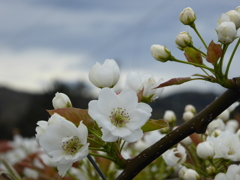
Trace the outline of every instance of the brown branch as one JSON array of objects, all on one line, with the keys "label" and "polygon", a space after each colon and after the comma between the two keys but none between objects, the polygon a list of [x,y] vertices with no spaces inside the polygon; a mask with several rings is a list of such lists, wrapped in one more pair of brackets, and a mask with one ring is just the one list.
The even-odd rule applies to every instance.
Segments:
[{"label": "brown branch", "polygon": [[207,126],[211,121],[232,104],[240,98],[240,91],[233,89],[229,89],[204,109],[200,112],[193,118],[183,124],[173,131],[168,134],[163,138],[148,148],[146,149],[133,159],[128,159],[127,164],[125,168],[122,173],[118,176],[116,180],[128,180],[132,179],[143,169],[167,150],[185,138],[193,133],[201,133],[199,134],[205,133]]}]

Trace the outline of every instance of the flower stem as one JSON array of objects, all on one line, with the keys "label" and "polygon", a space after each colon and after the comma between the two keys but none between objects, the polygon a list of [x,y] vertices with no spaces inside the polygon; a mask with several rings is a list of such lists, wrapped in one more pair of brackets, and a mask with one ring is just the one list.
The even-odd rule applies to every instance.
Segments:
[{"label": "flower stem", "polygon": [[230,58],[226,69],[225,76],[226,80],[228,78],[228,74],[230,66],[236,51],[240,43],[240,39],[239,37],[237,44],[235,46]]},{"label": "flower stem", "polygon": [[106,152],[106,150],[101,148],[97,148],[89,147],[89,150],[100,151]]},{"label": "flower stem", "polygon": [[94,167],[103,180],[107,180],[105,176],[101,170],[93,159],[89,154],[87,157],[88,159]]},{"label": "flower stem", "polygon": [[195,23],[192,23],[190,26],[196,33],[202,42],[206,49],[207,49],[207,46],[205,42],[198,31],[196,27]]},{"label": "flower stem", "polygon": [[92,142],[97,144],[101,146],[101,147],[105,144],[99,143],[101,142],[95,141],[95,140],[88,137],[87,139],[90,141],[92,141]]},{"label": "flower stem", "polygon": [[219,80],[222,81],[223,75],[222,69],[224,57],[226,51],[228,47],[228,45],[223,45],[223,53],[219,62],[216,67],[217,67],[216,72],[216,76],[221,79]]},{"label": "flower stem", "polygon": [[103,155],[95,153],[89,153],[90,155],[104,158],[115,162],[115,159],[108,156]]}]

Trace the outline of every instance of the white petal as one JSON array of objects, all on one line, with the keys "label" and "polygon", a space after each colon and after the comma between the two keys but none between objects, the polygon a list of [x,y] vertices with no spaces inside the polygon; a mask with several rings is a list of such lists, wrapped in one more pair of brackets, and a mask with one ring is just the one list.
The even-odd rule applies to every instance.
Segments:
[{"label": "white petal", "polygon": [[86,144],[87,142],[88,130],[86,126],[81,122],[83,121],[81,121],[78,127],[78,136],[81,143],[82,144]]},{"label": "white petal", "polygon": [[124,137],[130,135],[132,133],[129,129],[125,128],[116,128],[115,130],[111,132],[112,134],[112,135],[120,137]]},{"label": "white petal", "polygon": [[131,134],[127,136],[122,138],[124,140],[131,143],[132,142],[134,142],[142,138],[143,136],[143,131],[140,129],[135,130],[132,134]]},{"label": "white petal", "polygon": [[114,142],[119,138],[117,136],[113,136],[110,131],[109,131],[106,129],[102,129],[103,136],[102,137],[103,141],[110,142]]},{"label": "white petal", "polygon": [[136,92],[140,91],[143,87],[142,80],[140,74],[137,72],[134,71],[130,72],[127,76],[126,81],[126,85],[125,83],[126,88],[135,90]]},{"label": "white petal", "polygon": [[69,170],[72,165],[72,163],[67,163],[69,164],[58,164],[57,167],[59,175],[63,177],[63,175],[64,177],[67,171],[68,170]]},{"label": "white petal", "polygon": [[151,105],[150,107],[148,104],[144,103],[138,103],[137,105],[137,109],[140,109],[148,113],[151,113],[152,111]]},{"label": "white petal", "polygon": [[119,100],[121,104],[121,107],[128,110],[129,111],[136,108],[138,103],[138,99],[137,95],[135,91],[131,89],[125,89],[127,90],[123,90],[118,96],[119,96]]}]

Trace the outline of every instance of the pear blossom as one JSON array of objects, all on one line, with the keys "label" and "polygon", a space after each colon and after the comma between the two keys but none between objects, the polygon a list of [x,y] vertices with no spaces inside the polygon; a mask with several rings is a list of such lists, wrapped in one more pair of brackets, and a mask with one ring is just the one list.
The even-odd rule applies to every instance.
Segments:
[{"label": "pear blossom", "polygon": [[200,158],[205,159],[212,158],[214,155],[215,154],[213,146],[211,142],[207,141],[200,143],[197,145],[197,149],[196,150],[197,154]]},{"label": "pear blossom", "polygon": [[194,116],[193,112],[189,111],[187,111],[183,113],[183,119],[184,121],[188,121],[194,117]]},{"label": "pear blossom", "polygon": [[195,170],[191,169],[187,169],[184,174],[183,177],[184,180],[196,180],[200,179],[200,176],[199,175]]},{"label": "pear blossom", "polygon": [[230,22],[230,17],[226,14],[222,14],[217,23],[218,24],[218,28],[222,22]]},{"label": "pear blossom", "polygon": [[235,133],[239,128],[239,122],[238,121],[234,119],[229,119],[231,120],[227,121],[226,126],[226,130],[231,131],[233,133]]},{"label": "pear blossom", "polygon": [[117,83],[120,77],[120,70],[118,65],[115,60],[111,59],[106,59],[103,64],[101,64],[97,62],[91,69],[89,73],[89,79],[94,86],[101,88],[107,87],[111,88],[114,87]]},{"label": "pear blossom", "polygon": [[191,25],[196,19],[196,15],[192,8],[188,7],[186,8],[181,12],[179,16],[179,20],[185,25]]},{"label": "pear blossom", "polygon": [[225,173],[219,173],[215,176],[214,180],[239,180],[240,178],[240,165],[237,165],[233,164],[229,166],[225,175]]},{"label": "pear blossom", "polygon": [[180,32],[177,36],[175,40],[176,45],[177,43],[178,48],[182,50],[186,47],[191,46],[193,44],[192,39],[192,38],[189,34],[188,32]]},{"label": "pear blossom", "polygon": [[207,129],[208,133],[210,134],[214,132],[214,131],[218,129],[219,130],[225,130],[225,128],[226,128],[224,123],[222,119],[215,119],[210,123],[208,124]]},{"label": "pear blossom", "polygon": [[216,137],[212,136],[208,136],[206,140],[206,141],[211,142],[215,151],[215,154],[213,158],[221,158],[228,159],[234,161],[239,161],[240,159],[240,151],[239,153],[240,145],[240,141],[237,134],[233,134],[232,132],[227,131],[223,131],[220,135]]},{"label": "pear blossom", "polygon": [[237,33],[236,27],[234,23],[232,22],[225,22],[225,21],[221,23],[218,28],[218,41],[224,44],[229,44],[235,40]]},{"label": "pear blossom", "polygon": [[223,120],[225,123],[228,119],[229,121],[230,113],[228,109],[224,110],[219,116],[218,114],[218,118]]},{"label": "pear blossom", "polygon": [[158,61],[165,62],[171,59],[171,51],[169,50],[164,46],[155,44],[156,45],[153,45],[151,46],[150,51],[153,57]]},{"label": "pear blossom", "polygon": [[176,121],[176,116],[174,112],[170,110],[166,110],[164,114],[163,119],[169,123],[172,123]]},{"label": "pear blossom", "polygon": [[87,127],[81,121],[78,127],[77,127],[71,122],[56,113],[54,113],[49,121],[46,128],[44,124],[44,128],[40,127],[41,131],[38,131],[38,141],[40,145],[44,150],[47,155],[52,158],[51,161],[56,163],[59,175],[64,176],[69,168],[71,167],[74,162],[81,160],[87,156],[89,151],[88,149],[89,143],[87,143],[87,139],[88,133]]},{"label": "pear blossom", "polygon": [[73,107],[72,106],[72,104],[69,98],[66,94],[62,93],[58,93],[58,91],[55,95],[55,96],[52,100],[53,107],[56,109],[61,108]]},{"label": "pear blossom", "polygon": [[238,107],[240,103],[238,102],[239,101],[235,102],[230,106],[227,108],[230,113],[234,111],[236,108],[237,107]]},{"label": "pear blossom", "polygon": [[225,13],[229,16],[231,22],[235,23],[236,27],[237,30],[240,26],[240,13],[235,10],[231,10]]},{"label": "pear blossom", "polygon": [[143,90],[143,94],[142,100],[148,102],[155,100],[163,91],[163,88],[160,88],[154,89],[164,80],[160,79],[157,82],[154,78],[152,74],[148,73],[140,75],[138,72],[132,71],[127,76],[125,84],[126,89],[132,89],[136,91],[136,93],[141,92],[139,91]]},{"label": "pear blossom", "polygon": [[147,121],[151,115],[152,109],[148,104],[142,103],[138,103],[138,99],[137,95],[135,91],[131,89],[124,89],[121,93],[117,94],[110,88],[102,88],[99,94],[98,100],[93,100],[89,102],[89,106],[88,111],[89,115],[96,121],[101,128],[103,134],[102,139],[107,142],[113,142],[120,138],[128,142],[135,142],[143,137],[143,132],[141,128]]},{"label": "pear blossom", "polygon": [[186,105],[184,110],[185,112],[188,111],[193,112],[191,113],[196,114],[196,112],[197,112],[195,107],[193,105],[189,104],[187,105]]},{"label": "pear blossom", "polygon": [[186,160],[186,156],[187,156],[185,148],[180,144],[178,144],[177,147],[170,149],[163,153],[162,156],[165,162],[168,166],[173,167],[181,164],[185,162]]}]

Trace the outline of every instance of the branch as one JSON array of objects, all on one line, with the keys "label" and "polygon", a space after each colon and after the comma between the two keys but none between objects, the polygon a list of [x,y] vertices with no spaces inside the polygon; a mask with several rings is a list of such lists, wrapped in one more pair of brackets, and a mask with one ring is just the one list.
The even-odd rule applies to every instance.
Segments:
[{"label": "branch", "polygon": [[128,159],[126,166],[122,173],[118,176],[116,180],[124,180],[128,179],[128,180],[132,179],[143,169],[167,150],[185,138],[193,133],[201,133],[199,134],[205,133],[207,126],[211,121],[232,104],[240,98],[240,90],[230,89],[223,94],[214,101],[190,120],[186,122],[168,134],[160,140],[148,148],[146,149],[133,159]]}]

